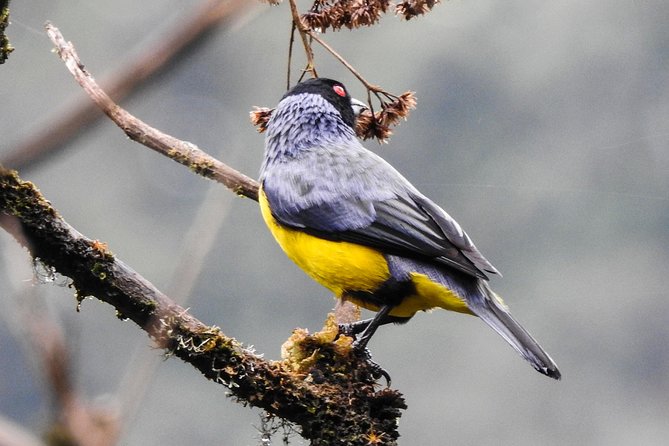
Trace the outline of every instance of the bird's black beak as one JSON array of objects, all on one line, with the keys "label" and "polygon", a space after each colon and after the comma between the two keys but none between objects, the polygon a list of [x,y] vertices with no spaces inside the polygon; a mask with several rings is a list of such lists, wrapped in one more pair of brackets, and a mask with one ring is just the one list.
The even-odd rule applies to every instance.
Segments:
[{"label": "bird's black beak", "polygon": [[354,98],[351,98],[351,106],[353,110],[354,114],[356,118],[365,110],[369,109],[369,108],[366,103],[363,102]]}]

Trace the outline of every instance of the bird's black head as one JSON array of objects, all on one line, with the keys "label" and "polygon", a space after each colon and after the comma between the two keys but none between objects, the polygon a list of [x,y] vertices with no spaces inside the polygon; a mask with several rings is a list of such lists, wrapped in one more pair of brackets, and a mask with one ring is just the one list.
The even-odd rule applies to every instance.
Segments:
[{"label": "bird's black head", "polygon": [[352,104],[352,98],[343,84],[335,80],[324,78],[317,78],[307,80],[296,85],[284,95],[282,99],[291,96],[306,93],[320,95],[330,103],[341,115],[344,122],[354,129],[356,116]]}]

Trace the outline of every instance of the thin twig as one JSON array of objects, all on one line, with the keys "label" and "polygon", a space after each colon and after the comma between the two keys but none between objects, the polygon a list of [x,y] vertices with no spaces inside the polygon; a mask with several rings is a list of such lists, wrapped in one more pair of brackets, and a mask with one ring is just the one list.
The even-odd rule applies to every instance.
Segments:
[{"label": "thin twig", "polygon": [[[318,37],[315,32],[305,25],[300,16],[295,0],[290,0],[290,4],[293,24],[298,30],[301,36],[307,59],[307,66],[305,71],[311,71],[315,77],[318,77],[315,70],[315,65],[313,51],[311,42],[307,40],[307,36],[311,40],[315,40],[329,52],[347,68],[353,75],[359,79],[368,90],[376,92],[384,91],[383,89],[370,83],[347,61],[323,40]],[[291,41],[291,49],[292,47],[292,39]]]},{"label": "thin twig", "polygon": [[331,54],[338,60],[370,91],[376,93],[383,92],[383,90],[380,86],[374,85],[370,83],[345,59],[328,44],[322,39],[316,35],[316,33],[311,30],[306,30],[305,33],[311,38],[317,42],[327,51]]},{"label": "thin twig", "polygon": [[239,195],[257,200],[258,186],[257,182],[209,155],[190,142],[180,140],[149,126],[120,107],[102,90],[92,76],[84,67],[72,44],[66,41],[58,29],[48,22],[45,26],[49,37],[56,46],[58,54],[77,81],[100,109],[106,114],[132,139],[188,167],[193,171],[203,176],[218,181]]},{"label": "thin twig", "polygon": [[[373,93],[382,105],[382,107],[384,102],[381,96],[383,95],[390,99],[397,99],[397,96],[386,91],[380,86],[372,84],[368,81],[342,56],[332,47],[326,42],[318,36],[316,32],[308,28],[300,21],[299,21],[297,27],[303,35],[308,36],[310,40],[316,41],[318,43],[328,52],[347,68],[365,87],[367,91]],[[313,53],[310,42],[309,44],[305,44],[305,50],[307,51],[308,67],[313,64]],[[293,13],[294,18],[293,19],[295,24],[296,13],[299,20],[299,14],[296,9]],[[292,6],[295,0],[291,0],[291,8]],[[369,98],[369,103],[371,107],[371,98]]]},{"label": "thin twig", "polygon": [[296,26],[294,22],[291,22],[291,30],[289,44],[288,54],[287,73],[287,79],[286,90],[290,89],[291,85],[291,70],[293,50],[294,40],[294,35],[296,30]]},{"label": "thin twig", "polygon": [[302,21],[296,4],[296,0],[289,0],[291,11],[293,24],[295,25],[300,35],[304,48],[307,59],[307,66],[305,71],[310,72],[314,77],[318,77],[318,75],[315,66],[313,51],[311,46],[306,37],[310,34],[308,29]]}]

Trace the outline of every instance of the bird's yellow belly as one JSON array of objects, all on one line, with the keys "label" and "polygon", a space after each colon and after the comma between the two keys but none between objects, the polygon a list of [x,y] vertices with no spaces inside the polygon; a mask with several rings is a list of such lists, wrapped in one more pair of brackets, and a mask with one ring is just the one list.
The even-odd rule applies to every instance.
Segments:
[{"label": "bird's yellow belly", "polygon": [[378,251],[364,246],[346,242],[331,241],[319,238],[300,231],[287,228],[277,223],[271,214],[265,194],[261,192],[259,198],[261,213],[272,234],[287,256],[315,280],[341,297],[347,289],[371,293],[377,289],[390,275],[385,259]]},{"label": "bird's yellow belly", "polygon": [[[369,310],[378,311],[379,307],[365,300],[346,294],[346,291],[352,291],[374,293],[390,276],[387,261],[379,251],[365,246],[343,241],[332,241],[313,236],[301,231],[288,228],[279,224],[272,215],[265,195],[261,188],[259,199],[262,216],[270,231],[287,256],[316,281],[332,291],[340,298],[349,300]],[[400,317],[411,317],[418,311],[428,310],[437,307],[465,313],[470,313],[464,301],[443,285],[433,282],[424,274],[410,273],[416,292],[404,298],[400,304],[392,309],[390,315]]]}]

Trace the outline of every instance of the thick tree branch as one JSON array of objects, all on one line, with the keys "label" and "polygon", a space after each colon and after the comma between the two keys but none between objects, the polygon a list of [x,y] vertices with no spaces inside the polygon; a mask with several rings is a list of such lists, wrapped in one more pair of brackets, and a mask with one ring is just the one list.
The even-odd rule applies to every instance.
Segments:
[{"label": "thick tree branch", "polygon": [[226,335],[217,327],[205,325],[171,300],[140,275],[112,254],[105,244],[85,237],[68,224],[32,184],[21,180],[16,173],[0,166],[0,211],[11,217],[0,218],[0,224],[29,249],[32,256],[58,272],[70,278],[78,299],[93,296],[113,306],[119,317],[132,320],[147,332],[161,347],[197,368],[204,376],[226,386],[238,400],[264,409],[269,413],[300,425],[303,436],[316,445],[364,445],[372,438],[381,438],[384,445],[396,445],[397,421],[405,405],[400,393],[387,389],[375,391],[370,365],[352,353],[350,337],[337,338],[337,325],[331,321],[324,331],[311,336],[298,330],[285,346],[284,362],[266,361]]}]

